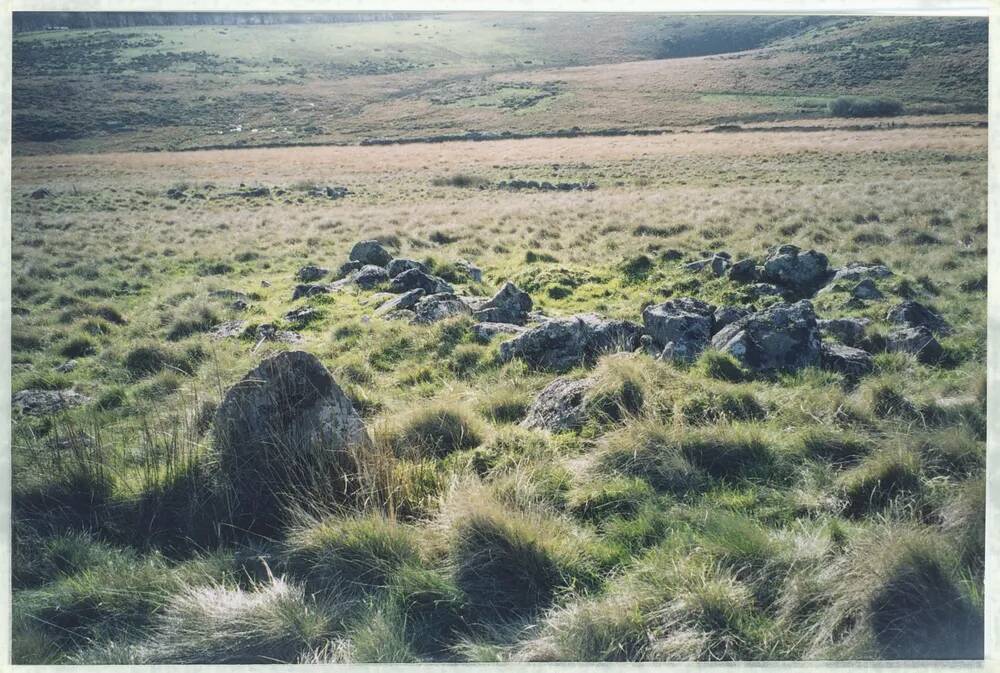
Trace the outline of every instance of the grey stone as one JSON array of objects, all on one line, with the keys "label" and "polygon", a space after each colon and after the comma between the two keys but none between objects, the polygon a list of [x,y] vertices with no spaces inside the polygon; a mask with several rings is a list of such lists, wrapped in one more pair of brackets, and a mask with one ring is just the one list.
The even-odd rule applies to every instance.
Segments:
[{"label": "grey stone", "polygon": [[209,331],[209,335],[214,339],[239,338],[243,336],[247,323],[245,320],[234,320],[227,321],[215,326]]},{"label": "grey stone", "polygon": [[292,297],[293,301],[303,297],[306,297],[329,293],[333,291],[334,287],[328,284],[300,284],[295,286]]},{"label": "grey stone", "polygon": [[473,282],[482,282],[482,270],[467,260],[463,259],[458,259],[455,263]]},{"label": "grey stone", "polygon": [[758,281],[760,277],[757,268],[755,260],[747,258],[734,263],[730,268],[728,274],[730,279],[735,282],[749,283]]},{"label": "grey stone", "polygon": [[62,373],[67,373],[71,372],[75,370],[78,364],[75,359],[71,359],[53,368],[55,372]]},{"label": "grey stone", "polygon": [[571,317],[551,319],[502,344],[500,348],[501,361],[508,361],[516,357],[522,359],[534,368],[564,371],[579,365],[593,363],[603,353],[634,351],[638,345],[642,327],[629,321],[603,319],[593,314],[580,314]]},{"label": "grey stone", "polygon": [[474,311],[474,317],[481,322],[509,323],[519,325],[524,325],[533,306],[532,298],[508,280],[495,295]]},{"label": "grey stone", "polygon": [[651,336],[654,344],[662,349],[672,343],[671,351],[676,358],[689,360],[694,359],[708,345],[713,331],[715,307],[694,298],[680,298],[645,308],[642,314],[646,334]]},{"label": "grey stone", "polygon": [[783,290],[779,287],[770,283],[755,283],[750,286],[749,289],[752,296],[756,298],[771,296],[783,296]]},{"label": "grey stone", "polygon": [[353,247],[349,255],[349,260],[360,262],[365,265],[371,265],[384,267],[392,261],[393,257],[378,241],[372,240],[367,240],[356,243]]},{"label": "grey stone", "polygon": [[387,271],[390,278],[393,278],[404,272],[412,269],[416,269],[426,273],[427,269],[425,265],[415,260],[404,258],[395,258],[387,265]]},{"label": "grey stone", "polygon": [[900,324],[910,327],[925,327],[933,333],[946,335],[951,333],[951,327],[937,311],[918,302],[907,300],[892,308],[887,314],[886,318],[888,322]]},{"label": "grey stone", "polygon": [[258,517],[274,517],[280,514],[276,505],[282,495],[302,484],[303,471],[328,467],[337,456],[344,456],[344,462],[349,464],[349,447],[367,442],[368,436],[361,419],[344,393],[324,366],[314,355],[301,351],[287,351],[266,359],[227,391],[215,414],[213,427],[214,445],[220,470],[232,488],[231,508],[251,519]]},{"label": "grey stone", "polygon": [[793,371],[803,367],[816,366],[820,363],[821,340],[815,314],[811,303],[805,299],[793,304],[779,303],[759,312],[751,314],[720,330],[712,339],[712,345],[719,351],[730,353],[744,366],[757,372]]},{"label": "grey stone", "polygon": [[891,270],[884,265],[878,264],[870,264],[858,262],[852,262],[836,270],[831,281],[834,283],[841,281],[859,281],[866,278],[873,279],[885,278],[893,275]]},{"label": "grey stone", "polygon": [[464,302],[453,294],[445,292],[446,293],[437,293],[422,297],[412,308],[414,314],[413,323],[428,324],[456,316],[471,315],[471,310]]},{"label": "grey stone", "polygon": [[12,407],[14,411],[24,415],[45,415],[54,414],[89,402],[90,398],[70,389],[62,390],[37,390],[30,389],[18,391],[12,395]]},{"label": "grey stone", "polygon": [[829,278],[828,259],[824,254],[811,250],[803,252],[795,245],[782,245],[770,253],[763,266],[762,276],[764,280],[789,289],[800,295],[813,294]]},{"label": "grey stone", "polygon": [[358,271],[366,265],[359,261],[347,261],[338,268],[337,275],[337,279],[344,279],[354,272]]},{"label": "grey stone", "polygon": [[855,347],[864,339],[866,329],[870,322],[867,318],[838,318],[837,319],[819,320],[818,325],[822,332],[833,336],[840,340],[844,345]]},{"label": "grey stone", "polygon": [[750,314],[751,310],[741,307],[721,307],[716,309],[713,315],[714,319],[713,331],[713,335],[720,330],[730,324]]},{"label": "grey stone", "polygon": [[307,265],[300,268],[295,275],[296,279],[302,282],[307,283],[322,279],[324,277],[329,274],[329,269],[324,268],[313,265]]},{"label": "grey stone", "polygon": [[444,293],[451,293],[454,291],[452,286],[439,277],[428,274],[418,269],[410,269],[399,274],[391,279],[390,286],[392,291],[397,292],[405,292],[417,288],[421,288],[429,295]]},{"label": "grey stone", "polygon": [[823,343],[821,348],[821,366],[825,369],[841,373],[851,379],[857,379],[870,373],[874,370],[874,361],[871,355],[863,350],[835,343]]},{"label": "grey stone", "polygon": [[278,330],[273,324],[266,323],[258,326],[256,332],[256,336],[259,341],[273,341],[283,343],[289,343],[291,344],[300,343],[304,340],[300,335],[294,332],[282,330]]},{"label": "grey stone", "polygon": [[718,254],[717,254],[711,258],[709,262],[709,267],[714,275],[717,277],[722,277],[729,268],[731,264],[729,258]]},{"label": "grey stone", "polygon": [[586,422],[586,395],[596,382],[594,378],[574,379],[560,377],[554,380],[540,392],[529,408],[526,416],[520,425],[526,428],[561,432],[579,429]]},{"label": "grey stone", "polygon": [[288,322],[299,325],[303,325],[317,318],[319,314],[316,309],[309,307],[300,307],[285,314],[284,319]]},{"label": "grey stone", "polygon": [[940,360],[945,352],[929,328],[922,326],[916,327],[904,327],[895,329],[888,335],[886,343],[886,350],[890,352],[902,352],[916,355],[918,360],[926,364],[932,364]]},{"label": "grey stone", "polygon": [[884,294],[878,289],[870,278],[867,278],[858,283],[851,291],[853,297],[865,300],[880,300],[884,298]]},{"label": "grey stone", "polygon": [[518,325],[508,323],[486,322],[482,322],[472,325],[472,331],[475,340],[481,343],[488,343],[494,338],[499,335],[517,335],[522,333],[527,329]]},{"label": "grey stone", "polygon": [[395,296],[384,303],[375,311],[375,315],[382,316],[394,311],[412,308],[426,293],[422,288],[416,288],[397,296]]},{"label": "grey stone", "polygon": [[349,277],[351,281],[360,288],[370,290],[389,281],[389,277],[384,268],[374,265],[367,265],[355,272]]}]

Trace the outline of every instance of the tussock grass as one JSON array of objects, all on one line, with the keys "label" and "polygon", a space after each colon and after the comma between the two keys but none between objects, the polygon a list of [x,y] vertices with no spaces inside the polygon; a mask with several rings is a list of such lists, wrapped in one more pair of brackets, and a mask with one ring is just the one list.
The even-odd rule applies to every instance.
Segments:
[{"label": "tussock grass", "polygon": [[310,591],[334,596],[343,591],[363,592],[388,586],[395,572],[408,563],[419,563],[420,555],[416,531],[379,514],[371,514],[362,516],[325,518],[321,520],[308,520],[295,526],[288,534],[286,556],[289,567],[294,570],[295,576],[303,579]]},{"label": "tussock grass", "polygon": [[323,647],[334,627],[328,611],[321,608],[297,586],[277,577],[265,583],[252,585],[248,590],[218,585],[187,589],[173,596],[166,605],[156,627],[155,639],[149,645],[148,659],[150,663],[225,664],[295,663],[303,654]]},{"label": "tussock grass", "polygon": [[382,439],[400,456],[413,458],[424,457],[440,457],[455,451],[477,447],[483,440],[483,430],[480,423],[460,405],[442,402],[421,406],[401,419],[394,425],[383,430]]},{"label": "tussock grass", "polygon": [[879,451],[866,458],[860,465],[844,473],[838,480],[839,489],[846,503],[846,513],[851,516],[859,516],[882,509],[896,497],[915,494],[922,488],[920,459],[918,455],[906,449],[887,448]]},{"label": "tussock grass", "polygon": [[817,570],[813,581],[792,586],[782,600],[783,617],[801,640],[806,658],[962,659],[982,657],[982,616],[964,592],[954,553],[939,534],[915,524],[883,523],[850,540],[844,554]]}]

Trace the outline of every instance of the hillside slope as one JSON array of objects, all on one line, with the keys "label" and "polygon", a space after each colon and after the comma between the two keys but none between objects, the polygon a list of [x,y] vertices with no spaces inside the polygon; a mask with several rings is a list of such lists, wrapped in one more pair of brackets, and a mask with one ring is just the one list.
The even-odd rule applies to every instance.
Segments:
[{"label": "hillside slope", "polygon": [[388,21],[241,26],[191,25],[18,33],[14,42],[13,131],[16,153],[165,149],[305,143],[356,143],[373,138],[417,138],[477,132],[530,134],[577,127],[583,131],[628,130],[823,116],[828,99],[845,94],[883,95],[898,99],[914,112],[985,112],[987,72],[987,23],[979,19],[836,17],[702,17],[622,15],[555,15],[443,14]]}]

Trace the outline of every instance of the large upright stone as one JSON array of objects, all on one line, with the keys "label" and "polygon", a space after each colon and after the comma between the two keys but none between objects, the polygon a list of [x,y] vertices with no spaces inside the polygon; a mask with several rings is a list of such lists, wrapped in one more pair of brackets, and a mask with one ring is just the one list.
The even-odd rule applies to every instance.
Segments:
[{"label": "large upright stone", "polygon": [[732,354],[745,367],[760,372],[793,371],[803,367],[820,365],[821,341],[817,320],[811,303],[805,299],[794,304],[780,303],[741,319],[721,330],[713,337],[712,344],[715,349]]},{"label": "large upright stone", "polygon": [[500,360],[507,361],[516,357],[522,359],[535,368],[564,371],[579,365],[593,363],[601,354],[613,352],[632,352],[638,347],[641,330],[640,326],[629,321],[603,319],[593,314],[581,314],[565,318],[554,318],[500,345]]},{"label": "large upright stone", "polygon": [[518,325],[524,325],[533,306],[532,298],[508,280],[496,294],[474,311],[474,317],[480,322],[506,323]]},{"label": "large upright stone", "polygon": [[694,298],[679,298],[646,308],[642,314],[646,334],[652,337],[654,345],[662,349],[669,347],[672,357],[683,360],[692,360],[698,356],[709,343],[713,332],[715,307]]},{"label": "large upright stone", "polygon": [[359,262],[365,265],[373,265],[383,267],[389,264],[393,258],[391,254],[376,240],[367,240],[356,243],[353,247],[349,255],[350,260]]},{"label": "large upright stone", "polygon": [[312,354],[301,351],[288,351],[269,357],[228,390],[216,413],[214,423],[214,446],[222,476],[229,487],[230,505],[244,525],[260,520],[272,521],[280,515],[284,497],[297,493],[303,494],[336,465],[348,475],[351,469],[350,447],[367,441],[367,433],[361,419],[346,396],[320,361]]}]

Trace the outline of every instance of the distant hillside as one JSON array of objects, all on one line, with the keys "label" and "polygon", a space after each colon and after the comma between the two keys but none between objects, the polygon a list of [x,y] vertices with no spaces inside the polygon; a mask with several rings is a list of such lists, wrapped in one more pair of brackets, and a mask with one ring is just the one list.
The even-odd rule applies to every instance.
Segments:
[{"label": "distant hillside", "polygon": [[[985,113],[987,80],[987,23],[985,19],[923,18],[452,13],[396,16],[384,14],[70,14],[74,22],[199,21],[200,25],[135,25],[113,28],[19,32],[13,44],[13,134],[16,153],[170,149],[431,139],[480,134],[609,133],[826,117],[829,101],[844,95],[884,97],[898,101],[907,114]],[[22,28],[32,15],[18,13]]]},{"label": "distant hillside", "polygon": [[122,28],[142,26],[227,25],[265,25],[311,23],[332,23],[401,20],[420,17],[419,13],[391,12],[330,12],[316,13],[294,12],[51,12],[21,11],[13,13],[13,29],[15,33],[59,29],[83,29]]}]

